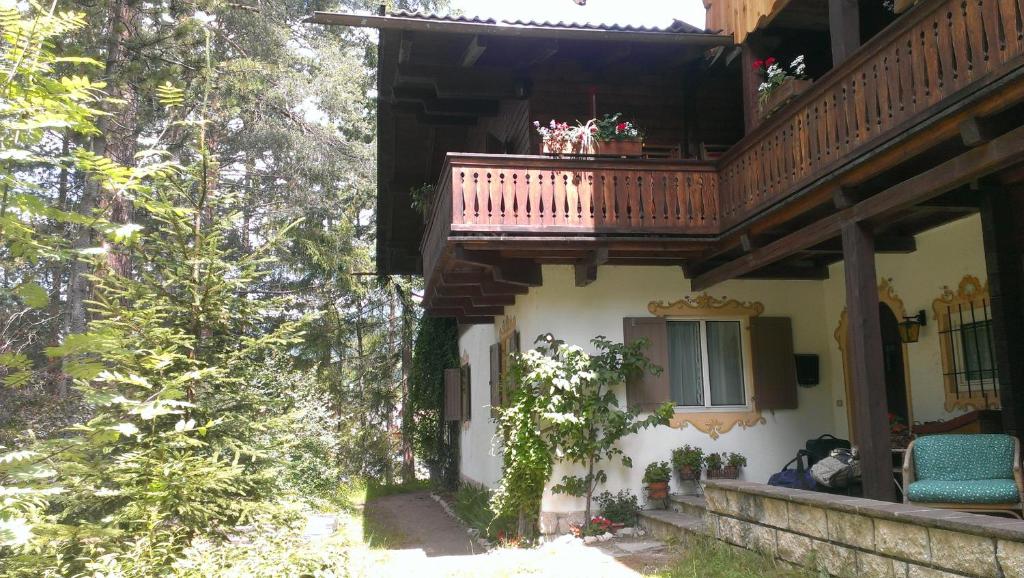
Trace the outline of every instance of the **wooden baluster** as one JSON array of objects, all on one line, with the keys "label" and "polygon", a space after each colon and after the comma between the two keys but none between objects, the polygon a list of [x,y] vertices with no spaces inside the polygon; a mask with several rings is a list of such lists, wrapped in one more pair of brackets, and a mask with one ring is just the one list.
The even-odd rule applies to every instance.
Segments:
[{"label": "wooden baluster", "polygon": [[979,0],[966,0],[966,13],[965,17],[969,39],[970,58],[969,59],[971,70],[972,78],[977,78],[984,74],[987,69],[985,58],[983,27],[983,18],[980,5]]},{"label": "wooden baluster", "polygon": [[969,39],[965,13],[966,7],[955,1],[952,6],[951,39],[955,62],[955,72],[957,83],[957,88],[960,88],[970,81],[972,74],[970,69],[969,46]]},{"label": "wooden baluster", "polygon": [[939,52],[937,22],[929,18],[923,25],[923,34],[922,45],[924,49],[926,70],[924,75],[927,83],[927,101],[929,106],[941,100],[943,93],[941,86],[941,77],[942,73],[939,62]]},{"label": "wooden baluster", "polygon": [[594,175],[593,171],[586,171],[581,173],[580,194],[581,217],[580,224],[586,227],[593,228],[595,222],[593,208],[595,198],[594,181]]},{"label": "wooden baluster", "polygon": [[555,195],[552,215],[553,221],[556,226],[563,226],[567,224],[567,210],[566,206],[568,174],[564,171],[556,171],[555,185],[554,190]]},{"label": "wooden baluster", "polygon": [[942,9],[937,15],[936,42],[940,66],[938,78],[937,89],[942,95],[949,95],[956,91],[955,75],[953,61],[953,53],[950,28],[952,15],[950,9]]},{"label": "wooden baluster", "polygon": [[480,175],[479,170],[474,170],[472,174],[472,180],[470,194],[470,205],[472,209],[472,215],[467,214],[466,224],[479,224],[487,221],[481,214],[486,212],[486,201],[482,201],[480,186]]},{"label": "wooden baluster", "polygon": [[[456,224],[461,224],[465,222],[466,206],[467,206],[464,188],[465,170],[454,167],[451,171],[452,188],[451,193],[453,198],[452,209],[452,222]],[[440,198],[436,198],[434,202],[439,202]]]},{"label": "wooden baluster", "polygon": [[913,57],[912,54],[912,46],[909,38],[904,40],[899,40],[898,57],[899,99],[894,102],[899,104],[899,111],[894,114],[894,124],[897,124],[905,118],[913,113],[915,109],[913,101],[914,97],[913,93],[912,74],[910,69]]},{"label": "wooden baluster", "polygon": [[890,127],[892,123],[892,119],[894,103],[898,101],[898,93],[895,89],[897,82],[897,73],[895,65],[896,60],[894,55],[894,51],[889,50],[882,61],[882,67],[881,71],[882,75],[879,80],[880,131],[884,131]]},{"label": "wooden baluster", "polygon": [[543,173],[538,170],[529,170],[526,174],[526,180],[528,192],[527,218],[527,224],[534,226],[538,226],[542,224],[542,214],[540,209],[541,197],[541,193],[543,186]]},{"label": "wooden baluster", "polygon": [[720,207],[718,203],[720,187],[720,183],[717,174],[713,172],[704,173],[704,185],[701,192],[704,210],[705,211],[702,223],[706,230],[711,231],[717,231],[720,223]]},{"label": "wooden baluster", "polygon": [[669,174],[669,181],[671,189],[668,193],[671,200],[672,212],[670,215],[670,227],[677,229],[682,229],[686,227],[687,223],[685,188],[684,181],[685,173],[681,171],[675,171]]},{"label": "wooden baluster", "polygon": [[[1021,54],[1024,49],[1024,38],[1022,38],[1022,31],[1018,28],[1017,13],[1017,8],[1015,0],[999,0],[999,9],[1003,26],[1003,37],[1005,44],[1000,61],[1005,62]],[[1021,2],[1020,9],[1024,17],[1024,2]]]},{"label": "wooden baluster", "polygon": [[862,122],[860,126],[860,134],[861,142],[866,142],[874,138],[878,131],[878,99],[879,95],[878,76],[881,64],[877,60],[867,64],[864,69],[864,82],[862,86],[862,91],[864,104]]},{"label": "wooden baluster", "polygon": [[552,209],[554,202],[555,171],[549,170],[543,170],[540,174],[540,222],[542,226],[548,226],[553,224]]},{"label": "wooden baluster", "polygon": [[986,60],[987,70],[990,70],[1002,63],[1002,44],[1001,40],[1002,28],[999,19],[999,8],[996,0],[982,0],[982,10],[985,35],[987,39],[986,48]]}]

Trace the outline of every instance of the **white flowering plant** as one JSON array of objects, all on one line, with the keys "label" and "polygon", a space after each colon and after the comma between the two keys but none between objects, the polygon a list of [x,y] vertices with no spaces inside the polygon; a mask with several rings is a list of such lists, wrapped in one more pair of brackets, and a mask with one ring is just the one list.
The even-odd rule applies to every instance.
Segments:
[{"label": "white flowering plant", "polygon": [[806,79],[806,66],[803,55],[798,55],[786,68],[773,57],[769,57],[763,60],[756,60],[752,66],[762,75],[763,81],[758,88],[759,100],[763,105],[774,91],[790,79]]}]

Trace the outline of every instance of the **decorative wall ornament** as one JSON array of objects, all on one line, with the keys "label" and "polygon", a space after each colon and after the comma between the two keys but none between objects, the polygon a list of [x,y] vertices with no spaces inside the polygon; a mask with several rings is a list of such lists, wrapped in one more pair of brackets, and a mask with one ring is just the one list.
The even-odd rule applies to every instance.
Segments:
[{"label": "decorative wall ornament", "polygon": [[[848,337],[848,313],[845,307],[841,314],[839,323],[834,333],[843,361],[843,372],[845,387],[845,403],[850,440],[855,442],[856,434],[854,429],[853,408],[851,389],[851,380],[852,374],[850,369],[847,343]],[[899,321],[906,317],[906,309],[902,300],[897,294],[890,278],[882,278],[878,286],[879,302],[888,306]],[[908,356],[907,344],[903,343],[904,376],[908,409],[908,422],[913,424],[913,404]]]},{"label": "decorative wall ornament", "polygon": [[998,383],[990,384],[991,388],[965,392],[958,389],[952,338],[954,329],[951,325],[949,312],[961,308],[972,310],[979,308],[986,309],[990,307],[990,297],[988,283],[980,281],[977,277],[968,274],[962,278],[955,292],[946,286],[940,296],[933,301],[933,310],[938,330],[942,365],[945,401],[944,408],[947,412],[992,409],[1001,409],[1001,402],[999,396]]},{"label": "decorative wall ornament", "polygon": [[763,425],[768,423],[759,410],[752,410],[745,412],[720,412],[711,410],[701,412],[677,413],[670,421],[670,427],[683,429],[690,425],[700,431],[709,435],[713,440],[730,431],[737,425],[744,429],[758,425]]},{"label": "decorative wall ornament", "polygon": [[726,316],[755,317],[764,313],[764,305],[759,302],[741,302],[735,299],[717,298],[705,292],[694,296],[688,296],[672,303],[658,302],[651,302],[648,306],[649,312],[656,316]]},{"label": "decorative wall ornament", "polygon": [[[662,302],[649,302],[648,309],[651,314],[661,317],[737,317],[750,318],[760,316],[764,311],[764,305],[759,302],[744,302],[724,297],[718,298],[706,293],[692,295],[670,303]],[[743,429],[767,423],[760,410],[754,409],[751,402],[751,409],[746,411],[707,409],[696,411],[677,411],[670,421],[670,427],[682,429],[691,426],[715,439],[739,426]],[[744,354],[748,360],[751,353],[746,349]]]}]

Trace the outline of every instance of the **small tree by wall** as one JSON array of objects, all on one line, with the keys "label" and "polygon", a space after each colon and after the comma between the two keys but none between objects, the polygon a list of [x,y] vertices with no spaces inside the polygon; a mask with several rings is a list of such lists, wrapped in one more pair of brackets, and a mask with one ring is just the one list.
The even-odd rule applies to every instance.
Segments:
[{"label": "small tree by wall", "polygon": [[661,372],[643,355],[646,344],[643,340],[627,345],[610,341],[601,336],[591,340],[598,353],[592,356],[578,346],[565,344],[548,334],[537,338],[535,348],[514,357],[510,374],[510,404],[500,411],[498,434],[503,447],[504,475],[495,500],[496,510],[519,517],[521,535],[529,535],[533,527],[528,523],[539,514],[541,498],[555,458],[582,466],[586,474],[564,476],[552,491],[586,498],[585,517],[590,520],[594,490],[608,479],[603,464],[617,458],[624,467],[632,467],[632,461],[617,444],[621,439],[648,427],[667,424],[672,415],[672,405],[667,403],[643,419],[638,411],[621,408],[612,388],[641,372]]}]

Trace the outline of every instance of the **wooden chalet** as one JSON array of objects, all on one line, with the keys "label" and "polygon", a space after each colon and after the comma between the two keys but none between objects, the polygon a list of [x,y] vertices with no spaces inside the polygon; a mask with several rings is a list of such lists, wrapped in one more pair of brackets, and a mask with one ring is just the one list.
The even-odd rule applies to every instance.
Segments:
[{"label": "wooden chalet", "polygon": [[[779,459],[814,432],[783,425],[788,411],[825,414],[814,426],[854,437],[863,458],[865,496],[894,500],[889,416],[895,405],[908,422],[949,420],[967,411],[994,411],[1006,433],[1024,434],[1024,235],[1024,59],[1024,1],[1015,0],[931,0],[885,3],[850,0],[707,0],[708,30],[678,21],[661,29],[543,22],[507,22],[400,12],[376,15],[315,13],[312,22],[379,29],[378,268],[384,274],[423,274],[427,314],[456,317],[465,326],[460,346],[468,362],[492,365],[466,386],[478,404],[500,403],[493,386],[515,325],[528,336],[550,331],[586,342],[586,330],[614,337],[625,318],[624,339],[641,314],[685,322],[703,307],[734,310],[733,318],[792,318],[789,342],[821,359],[822,389],[759,389],[765,370],[759,342],[771,343],[752,320],[743,346],[746,390],[739,401],[690,411],[682,401],[674,444],[696,434],[720,449],[769,442],[743,439],[747,429],[776,427]],[[619,111],[644,130],[642,155],[544,155],[533,122],[582,120]],[[760,111],[755,61],[772,56],[784,63],[804,55],[810,85],[768,116]],[[494,426],[466,425],[462,460],[467,477],[489,484],[495,465],[475,473],[469,462],[489,460],[479,448]],[[926,310],[921,344],[929,354],[892,340],[893,327],[907,327],[918,309]],[[783,464],[765,462],[749,469],[756,482]],[[688,377],[659,386],[686,392]],[[980,343],[968,331],[987,331],[982,361]],[[639,456],[655,459],[649,435]],[[985,323],[963,321],[964,305]],[[717,395],[705,370],[705,398]],[[626,488],[639,473],[615,477]],[[705,349],[712,329],[701,326]],[[646,284],[652,295],[637,307]],[[916,296],[897,305],[893,295]],[[893,398],[893,378],[904,391]],[[470,419],[485,422],[486,409]]]}]

